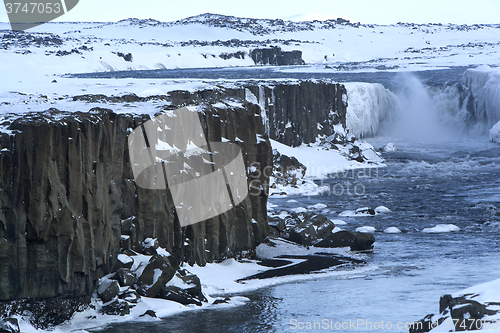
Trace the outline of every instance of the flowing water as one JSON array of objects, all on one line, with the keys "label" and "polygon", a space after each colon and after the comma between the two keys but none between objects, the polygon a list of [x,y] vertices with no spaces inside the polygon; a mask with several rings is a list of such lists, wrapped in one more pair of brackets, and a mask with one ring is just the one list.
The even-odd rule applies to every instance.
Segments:
[{"label": "flowing water", "polygon": [[[108,332],[300,332],[308,331],[369,332],[385,330],[395,332],[409,332],[403,326],[408,322],[419,320],[426,314],[438,312],[438,302],[441,295],[500,277],[500,249],[498,242],[500,227],[500,146],[489,142],[486,136],[465,136],[442,131],[440,137],[418,136],[419,131],[403,131],[413,126],[438,126],[432,130],[438,132],[441,125],[432,122],[430,118],[420,125],[414,118],[404,119],[391,127],[404,130],[386,132],[391,136],[380,136],[366,140],[379,148],[391,141],[399,150],[383,154],[387,167],[365,171],[363,175],[356,173],[341,174],[322,181],[332,188],[358,185],[356,195],[333,193],[310,197],[292,197],[299,202],[288,202],[291,198],[271,198],[270,202],[285,208],[306,207],[311,204],[325,203],[329,211],[324,214],[335,220],[340,212],[366,206],[387,206],[393,212],[374,216],[342,218],[347,224],[339,227],[353,231],[357,226],[372,226],[377,229],[374,251],[367,255],[371,270],[340,277],[320,277],[316,279],[274,286],[246,293],[250,301],[240,307],[191,311],[153,322],[114,324],[101,330]],[[411,91],[421,91],[420,82],[441,84],[448,81],[448,75],[464,69],[437,71],[428,74],[419,73],[420,79],[410,90],[408,104],[418,103]],[[459,227],[461,231],[446,233],[425,233],[421,230],[438,224],[452,224]],[[404,233],[390,234],[381,232],[392,225]],[[380,74],[386,82],[394,82],[394,73]],[[346,80],[361,81],[359,75],[351,74]],[[417,98],[425,104],[429,101],[425,95]],[[307,322],[314,326],[316,321],[316,329],[307,329]],[[370,81],[379,82],[382,77],[372,77]]]}]

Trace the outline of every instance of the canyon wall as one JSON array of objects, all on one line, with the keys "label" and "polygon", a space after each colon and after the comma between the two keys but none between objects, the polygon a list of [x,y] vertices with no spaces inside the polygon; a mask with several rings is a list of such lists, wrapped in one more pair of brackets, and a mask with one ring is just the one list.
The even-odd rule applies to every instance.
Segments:
[{"label": "canyon wall", "polygon": [[[220,87],[193,92],[174,91],[162,96],[139,97],[133,94],[122,96],[86,95],[76,96],[72,99],[82,112],[62,112],[54,108],[41,112],[8,117],[2,124],[4,130],[0,135],[0,285],[0,302],[21,299],[47,299],[60,296],[90,295],[95,289],[98,279],[112,270],[120,249],[140,250],[146,238],[154,238],[171,253],[174,262],[203,265],[207,262],[245,255],[253,250],[268,234],[267,214],[268,172],[272,162],[272,150],[268,136],[289,145],[314,142],[318,136],[345,133],[346,102],[344,85],[326,82],[246,83],[228,88]],[[120,104],[147,103],[153,101],[164,103],[163,111],[195,104],[208,141],[217,142],[228,140],[240,146],[247,171],[248,185],[252,182],[252,194],[233,209],[208,220],[181,228],[169,190],[146,190],[136,186],[131,169],[127,140],[130,132],[151,118],[151,114],[120,113]],[[101,103],[102,108],[85,108],[87,103]]]}]

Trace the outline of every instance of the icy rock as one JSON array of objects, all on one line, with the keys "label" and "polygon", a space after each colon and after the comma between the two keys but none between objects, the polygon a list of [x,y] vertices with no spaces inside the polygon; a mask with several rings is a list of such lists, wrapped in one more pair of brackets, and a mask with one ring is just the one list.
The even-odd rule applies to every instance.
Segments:
[{"label": "icy rock", "polygon": [[20,329],[18,324],[18,320],[15,318],[5,318],[7,319],[0,320],[0,333],[16,333],[20,332]]},{"label": "icy rock", "polygon": [[356,231],[362,233],[369,233],[373,234],[376,230],[377,229],[371,226],[362,226],[364,227],[360,227],[356,228]]},{"label": "icy rock", "polygon": [[395,227],[389,227],[384,230],[384,233],[388,233],[392,234],[401,233],[401,230]]},{"label": "icy rock", "polygon": [[497,143],[500,143],[500,122],[499,120],[489,131],[489,137],[490,141]]},{"label": "icy rock", "polygon": [[390,209],[384,206],[379,206],[377,207],[376,207],[374,211],[378,214],[383,213],[388,213],[393,212]]},{"label": "icy rock", "polygon": [[396,152],[398,150],[396,146],[392,143],[388,143],[385,147],[384,145],[383,151],[386,152]]},{"label": "icy rock", "polygon": [[460,228],[455,225],[451,224],[439,224],[431,228],[426,228],[422,230],[422,232],[427,233],[440,233],[453,232],[460,231]]}]

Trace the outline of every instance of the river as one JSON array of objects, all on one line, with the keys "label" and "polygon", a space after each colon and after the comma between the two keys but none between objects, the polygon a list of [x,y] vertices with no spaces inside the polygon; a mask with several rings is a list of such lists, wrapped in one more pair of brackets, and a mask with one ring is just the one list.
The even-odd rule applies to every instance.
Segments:
[{"label": "river", "polygon": [[[391,141],[399,150],[382,154],[388,166],[375,170],[361,178],[352,173],[322,181],[332,187],[339,183],[361,184],[363,189],[361,195],[328,195],[305,197],[270,198],[270,202],[286,208],[323,203],[331,210],[325,215],[336,220],[341,211],[367,206],[387,206],[393,212],[374,216],[342,218],[347,224],[339,227],[353,231],[357,226],[374,226],[377,230],[375,248],[368,256],[371,271],[336,277],[321,277],[311,280],[272,286],[243,294],[251,300],[239,307],[191,311],[166,318],[160,321],[120,324],[114,324],[94,331],[119,332],[314,332],[374,332],[383,329],[393,332],[407,332],[403,324],[419,320],[428,313],[438,313],[439,296],[500,277],[500,249],[498,245],[498,236],[500,229],[500,146],[489,142],[485,135],[459,135],[455,133],[430,140],[416,137],[380,136],[366,140],[379,149]],[[417,74],[427,86],[456,81],[462,68]],[[393,82],[394,73],[386,72],[363,80],[366,74],[354,74],[344,77],[341,81]],[[438,224],[455,224],[461,231],[446,233],[425,233],[421,230]],[[310,330],[297,328],[308,323],[320,322],[322,327]],[[393,225],[404,232],[397,234],[382,233],[384,229]],[[294,198],[299,202],[287,202]]]}]

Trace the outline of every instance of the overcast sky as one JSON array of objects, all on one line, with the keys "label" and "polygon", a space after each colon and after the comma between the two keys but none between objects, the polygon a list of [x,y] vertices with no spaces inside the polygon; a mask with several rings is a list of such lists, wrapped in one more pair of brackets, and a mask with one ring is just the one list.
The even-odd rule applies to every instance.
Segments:
[{"label": "overcast sky", "polygon": [[[156,19],[162,21],[171,21],[207,12],[244,17],[265,18],[277,18],[288,19],[301,14],[309,18],[323,19],[340,17],[349,19],[353,22],[387,24],[401,22],[428,23],[464,23],[468,24],[479,23],[500,23],[500,0],[289,0],[285,1],[271,0],[251,0],[246,1],[224,0],[183,0],[179,1],[155,0],[80,0],[77,6],[67,14],[57,19],[59,21],[115,21],[131,17]],[[4,7],[0,12],[0,21],[7,22],[8,18]]]}]

